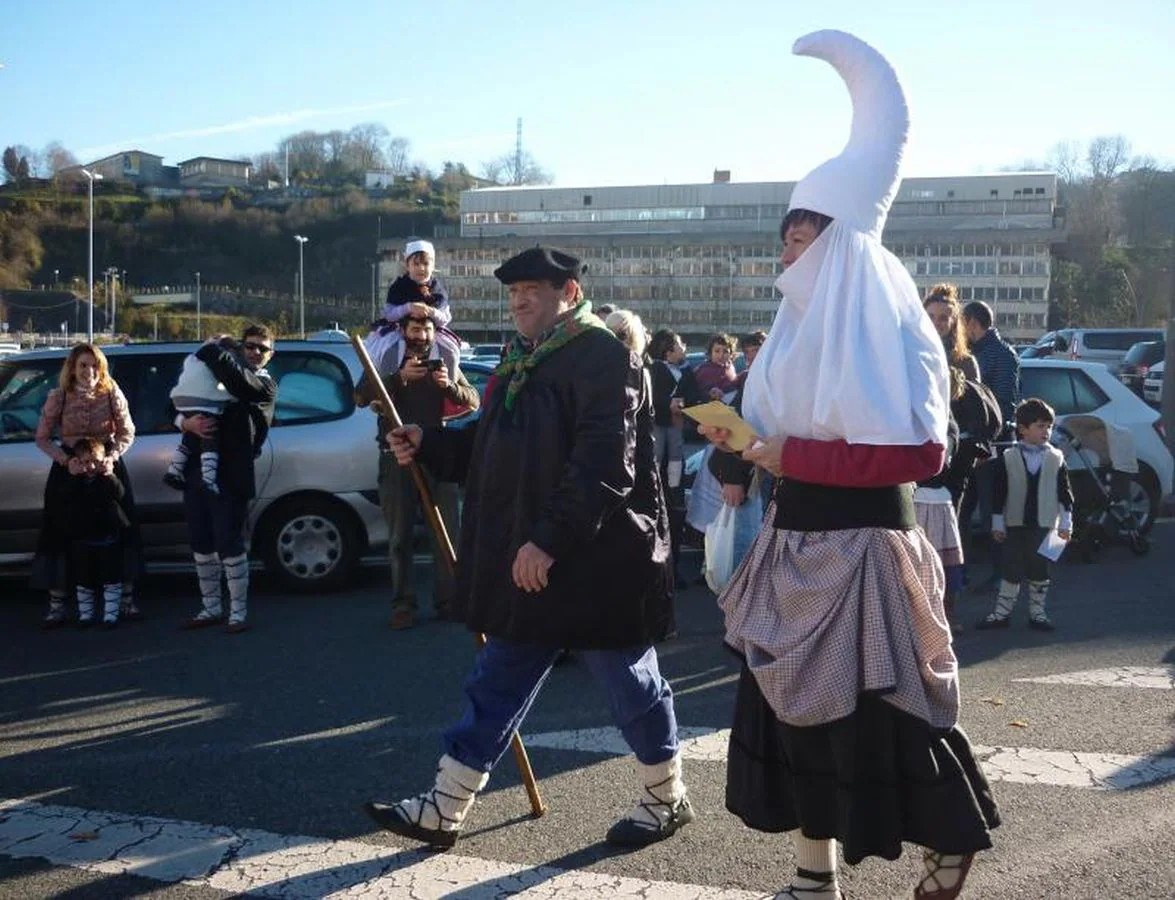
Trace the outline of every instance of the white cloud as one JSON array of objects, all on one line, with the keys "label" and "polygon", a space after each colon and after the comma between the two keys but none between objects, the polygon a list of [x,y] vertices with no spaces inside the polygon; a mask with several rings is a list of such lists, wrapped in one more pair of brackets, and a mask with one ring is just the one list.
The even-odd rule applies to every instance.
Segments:
[{"label": "white cloud", "polygon": [[84,159],[101,157],[118,151],[141,146],[146,148],[170,141],[249,131],[276,126],[293,124],[329,116],[364,113],[388,109],[403,104],[405,100],[394,100],[374,103],[323,109],[305,109],[260,116],[252,116],[232,122],[150,135],[126,138],[118,142],[83,148],[78,153]]}]

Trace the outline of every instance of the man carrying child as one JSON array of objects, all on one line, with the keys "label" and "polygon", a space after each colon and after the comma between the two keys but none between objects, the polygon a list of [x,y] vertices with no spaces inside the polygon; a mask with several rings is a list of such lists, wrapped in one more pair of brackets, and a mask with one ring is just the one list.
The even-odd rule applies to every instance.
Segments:
[{"label": "man carrying child", "polygon": [[188,629],[210,627],[223,622],[222,574],[227,585],[230,603],[226,632],[237,633],[246,630],[247,600],[249,569],[244,533],[249,501],[255,496],[254,459],[260,453],[272,416],[278,387],[264,368],[274,351],[274,336],[266,326],[257,324],[246,327],[242,340],[242,358],[217,341],[205,343],[195,354],[232,397],[218,418],[201,413],[180,418],[180,429],[204,440],[214,435],[220,451],[215,491],[205,489],[199,455],[188,455],[183,471],[185,511],[201,594],[201,610],[183,626]]}]

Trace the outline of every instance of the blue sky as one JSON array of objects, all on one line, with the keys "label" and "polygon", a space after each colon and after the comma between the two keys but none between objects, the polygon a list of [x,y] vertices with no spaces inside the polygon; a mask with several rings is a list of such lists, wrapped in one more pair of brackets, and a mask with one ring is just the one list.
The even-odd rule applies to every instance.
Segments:
[{"label": "blue sky", "polygon": [[738,181],[795,179],[839,149],[847,136],[850,107],[842,84],[827,64],[789,55],[795,37],[827,26],[852,31],[877,46],[898,69],[910,97],[914,128],[905,171],[909,175],[971,174],[1042,158],[1056,141],[1122,133],[1136,151],[1174,165],[1175,5],[1171,0],[985,0],[981,3],[838,0],[723,3],[598,0],[591,2],[432,2],[202,0],[191,5],[118,1],[41,0],[10,5],[0,39],[0,143],[38,147],[58,139],[83,159],[131,147],[161,154],[169,164],[198,154],[229,156],[271,150],[282,136],[303,129],[323,130],[374,121],[411,140],[414,156],[437,167],[445,158],[478,164],[513,148],[515,119],[524,118],[524,146],[565,185],[706,182],[714,168],[729,168]]}]

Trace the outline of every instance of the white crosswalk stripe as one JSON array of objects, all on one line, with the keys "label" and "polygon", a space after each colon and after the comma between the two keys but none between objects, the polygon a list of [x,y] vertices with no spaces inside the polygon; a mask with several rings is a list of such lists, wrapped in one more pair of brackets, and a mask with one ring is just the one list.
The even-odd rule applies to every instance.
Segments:
[{"label": "white crosswalk stripe", "polygon": [[[1107,753],[1089,753],[1025,747],[992,747],[974,745],[989,780],[1104,790],[1123,790],[1175,777],[1175,756],[1135,756]],[[631,752],[618,731],[610,727],[526,735],[525,743],[530,746],[618,756],[627,755]],[[725,763],[730,729],[683,728],[678,729],[682,739],[681,752],[684,759]]]},{"label": "white crosswalk stripe", "polygon": [[501,862],[448,853],[440,854],[404,850],[384,844],[322,839],[43,804],[22,800],[0,800],[0,856],[44,858],[52,863],[104,874],[128,874],[250,896],[300,900],[327,898],[364,898],[368,900],[435,900],[456,895],[469,900],[494,900],[506,896],[535,900],[600,900],[604,898],[656,898],[660,900],[763,900],[760,893]]},{"label": "white crosswalk stripe", "polygon": [[1102,687],[1126,687],[1170,690],[1175,689],[1175,665],[1155,667],[1128,666],[1063,673],[1045,676],[1018,678],[1015,682]]}]

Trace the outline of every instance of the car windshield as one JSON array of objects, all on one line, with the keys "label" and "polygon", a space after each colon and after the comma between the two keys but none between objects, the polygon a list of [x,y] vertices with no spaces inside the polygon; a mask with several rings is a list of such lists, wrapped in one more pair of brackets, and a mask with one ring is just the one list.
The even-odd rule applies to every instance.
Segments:
[{"label": "car windshield", "polygon": [[29,440],[34,437],[41,411],[49,392],[57,385],[62,363],[60,359],[28,361],[13,358],[0,362],[0,442]]}]

